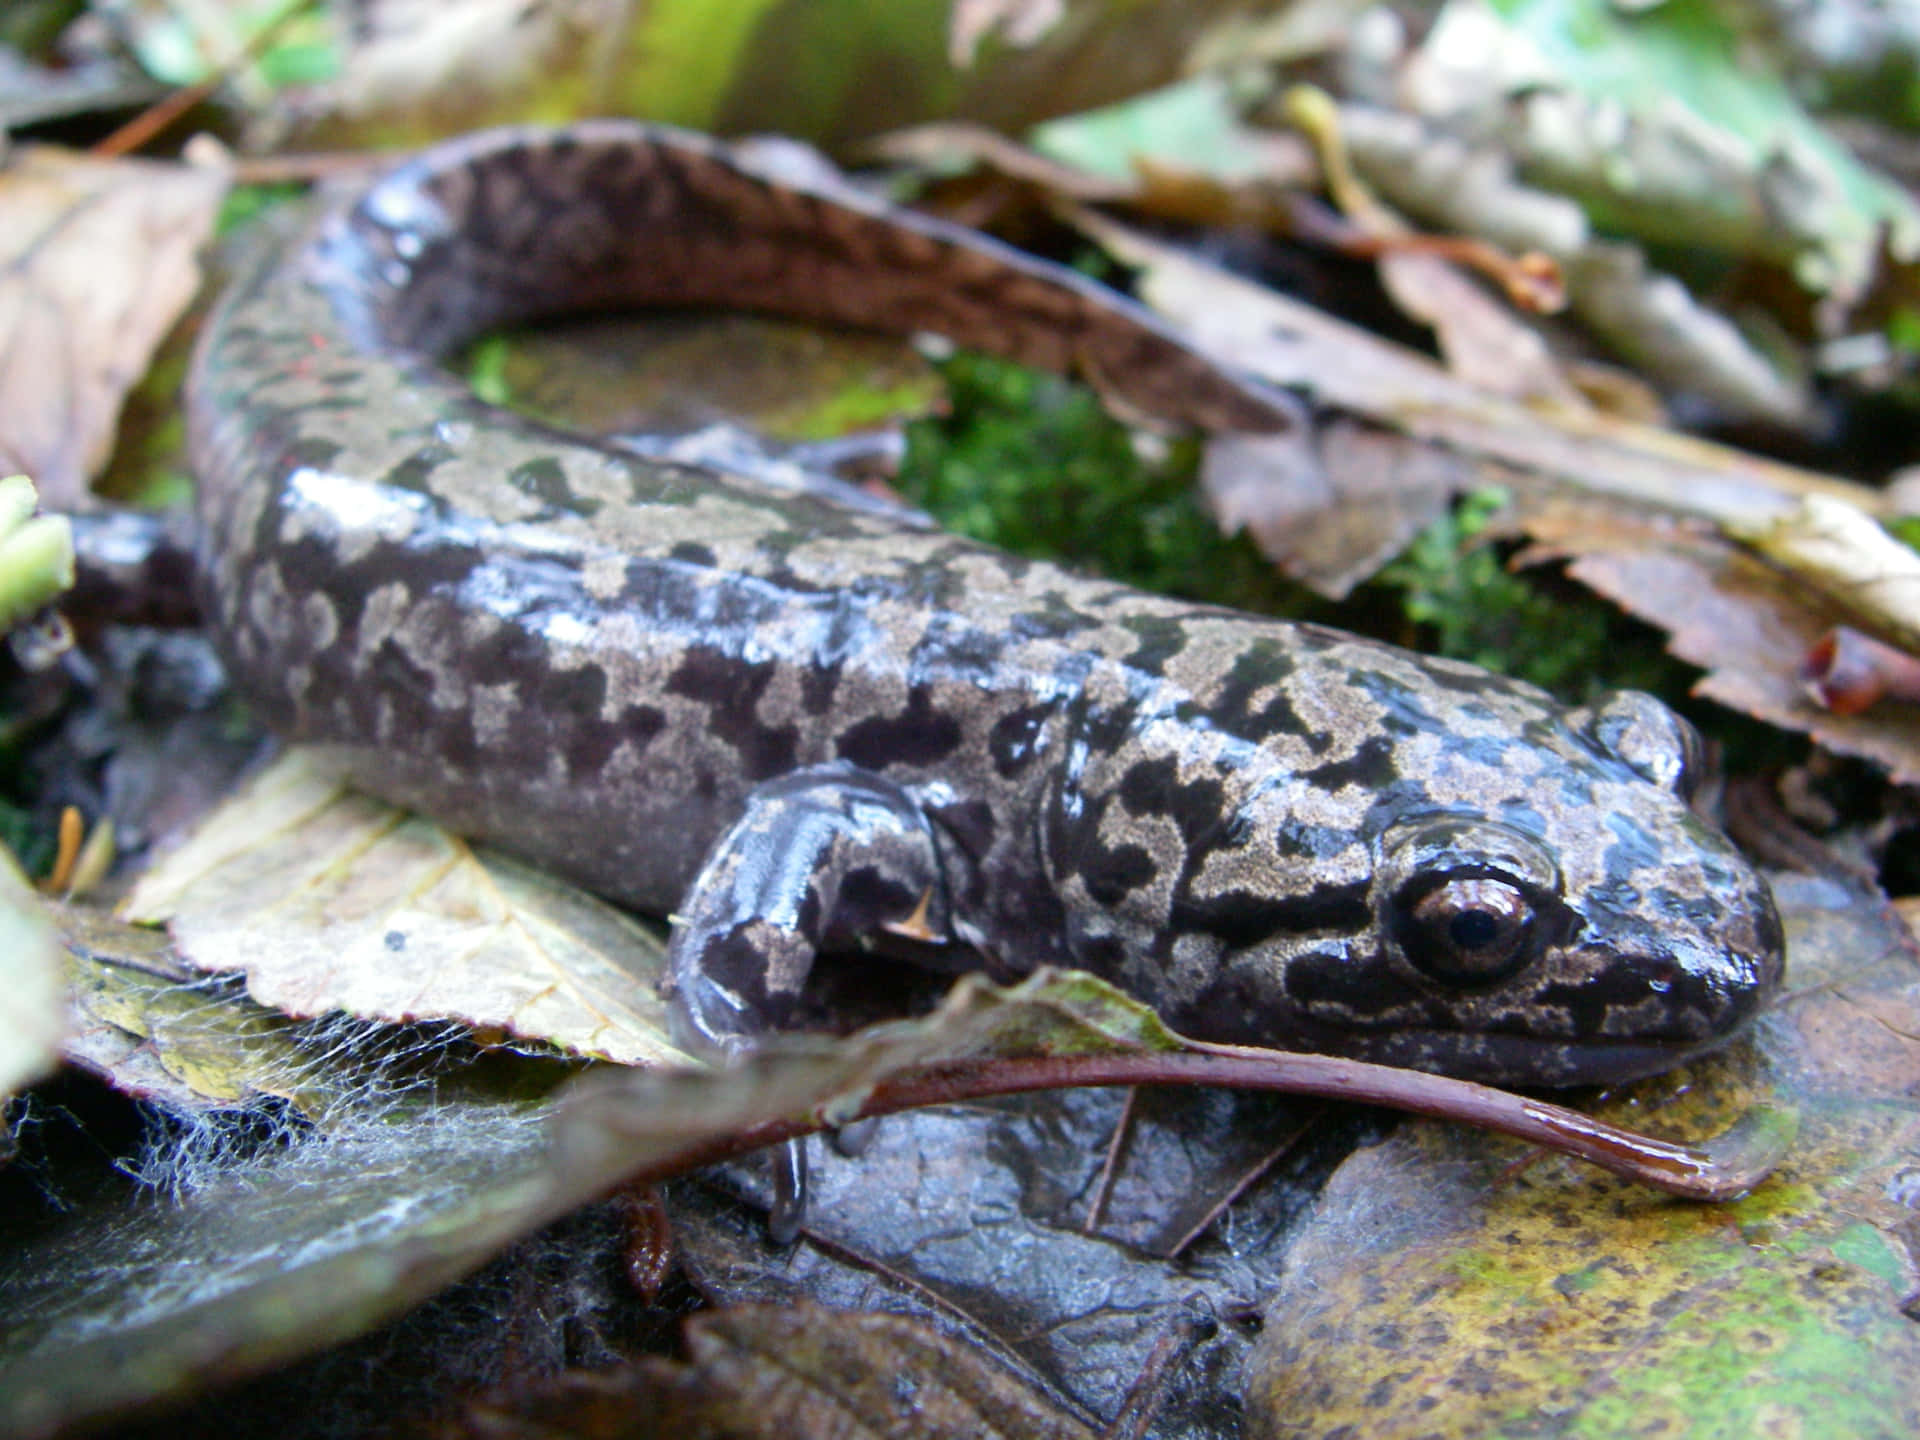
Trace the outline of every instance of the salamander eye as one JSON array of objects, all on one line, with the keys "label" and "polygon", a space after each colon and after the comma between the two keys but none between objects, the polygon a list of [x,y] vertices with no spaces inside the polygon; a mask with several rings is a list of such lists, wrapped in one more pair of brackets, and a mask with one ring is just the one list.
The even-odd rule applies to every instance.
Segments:
[{"label": "salamander eye", "polygon": [[1395,903],[1394,929],[1402,951],[1413,964],[1433,978],[1449,985],[1484,986],[1504,980],[1525,966],[1535,952],[1535,908],[1520,885],[1492,876],[1440,876],[1417,881],[1403,890]]}]

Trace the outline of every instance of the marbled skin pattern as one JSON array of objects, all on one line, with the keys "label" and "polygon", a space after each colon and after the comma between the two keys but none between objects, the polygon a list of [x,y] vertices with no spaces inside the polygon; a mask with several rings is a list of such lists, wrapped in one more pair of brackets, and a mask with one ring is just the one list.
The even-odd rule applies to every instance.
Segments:
[{"label": "marbled skin pattern", "polygon": [[328,747],[360,786],[524,853],[639,909],[682,916],[671,964],[688,1033],[726,1045],[782,1021],[815,950],[913,930],[918,959],[1015,973],[1056,962],[1103,972],[1200,1037],[1340,1052],[1503,1081],[1607,1081],[1659,1068],[1728,1035],[1779,981],[1782,937],[1764,882],[1686,803],[1691,732],[1645,696],[1571,712],[1530,686],[1335,632],[1148,596],[814,495],[623,454],[486,407],[434,365],[451,347],[491,326],[561,311],[661,303],[748,306],[891,330],[932,330],[1031,362],[1090,372],[1125,405],[1172,422],[1309,436],[1294,402],[1217,373],[1134,307],[1085,281],[937,224],[758,180],[708,141],[608,121],[557,132],[493,131],[435,149],[374,186],[331,201],[236,285],[209,325],[189,388],[205,538],[205,598],[236,679],[282,734]]}]

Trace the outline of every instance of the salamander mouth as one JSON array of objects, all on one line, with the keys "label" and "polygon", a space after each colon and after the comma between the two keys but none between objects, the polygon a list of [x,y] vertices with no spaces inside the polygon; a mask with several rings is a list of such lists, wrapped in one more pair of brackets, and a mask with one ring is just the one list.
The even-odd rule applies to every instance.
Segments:
[{"label": "salamander mouth", "polygon": [[1695,1039],[1603,1039],[1576,1041],[1505,1032],[1408,1028],[1359,1040],[1348,1050],[1355,1058],[1428,1071],[1499,1087],[1569,1087],[1619,1084],[1657,1074],[1704,1055],[1731,1040],[1738,1031]]}]

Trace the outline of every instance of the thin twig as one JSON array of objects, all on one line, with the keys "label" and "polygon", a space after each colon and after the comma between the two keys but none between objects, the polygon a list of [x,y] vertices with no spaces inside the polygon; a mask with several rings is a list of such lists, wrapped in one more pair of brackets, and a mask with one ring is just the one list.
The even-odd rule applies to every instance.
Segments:
[{"label": "thin twig", "polygon": [[193,107],[201,103],[246,66],[257,60],[291,21],[315,6],[318,0],[292,0],[287,7],[253,35],[234,57],[202,80],[173,91],[93,146],[91,153],[99,158],[117,158],[139,151]]}]

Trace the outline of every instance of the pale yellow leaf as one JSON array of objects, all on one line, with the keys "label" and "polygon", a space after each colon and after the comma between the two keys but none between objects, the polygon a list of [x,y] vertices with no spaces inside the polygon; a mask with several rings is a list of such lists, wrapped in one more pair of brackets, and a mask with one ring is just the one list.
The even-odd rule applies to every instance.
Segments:
[{"label": "pale yellow leaf", "polygon": [[566,1051],[638,1065],[685,1060],[668,1042],[656,983],[663,951],[649,930],[613,907],[499,854],[471,846],[426,821],[349,791],[298,750],[281,758],[144,877],[127,903],[129,919],[169,924],[182,958],[205,971],[244,971],[256,1000],[295,1016],[338,1011],[381,1020],[451,1019],[549,1043]]},{"label": "pale yellow leaf", "polygon": [[64,1010],[57,944],[41,902],[5,847],[0,847],[0,992],[6,998],[0,1009],[0,1098],[10,1094],[52,1069],[57,1062],[64,1024]]},{"label": "pale yellow leaf", "polygon": [[1797,511],[1736,534],[1778,565],[1805,579],[1910,648],[1920,648],[1920,555],[1888,534],[1864,511],[1832,496],[1804,496]]}]

